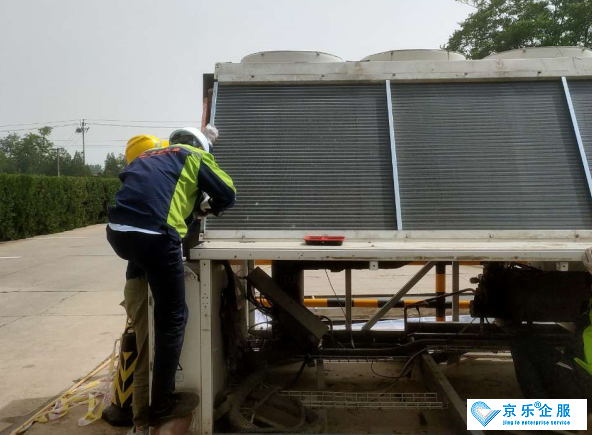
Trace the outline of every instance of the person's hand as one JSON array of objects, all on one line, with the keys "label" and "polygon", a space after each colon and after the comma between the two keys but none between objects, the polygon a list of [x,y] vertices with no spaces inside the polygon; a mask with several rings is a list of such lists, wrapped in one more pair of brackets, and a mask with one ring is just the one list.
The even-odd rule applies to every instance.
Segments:
[{"label": "person's hand", "polygon": [[584,265],[589,273],[592,274],[592,248],[588,248],[585,252],[582,259]]},{"label": "person's hand", "polygon": [[202,200],[198,209],[198,215],[201,217],[205,217],[211,214],[211,208],[210,199],[209,195],[205,194],[204,194],[202,198]]},{"label": "person's hand", "polygon": [[217,140],[219,136],[219,132],[218,129],[210,124],[207,124],[205,128],[201,131],[206,137],[210,143],[210,145],[213,145],[216,140]]}]

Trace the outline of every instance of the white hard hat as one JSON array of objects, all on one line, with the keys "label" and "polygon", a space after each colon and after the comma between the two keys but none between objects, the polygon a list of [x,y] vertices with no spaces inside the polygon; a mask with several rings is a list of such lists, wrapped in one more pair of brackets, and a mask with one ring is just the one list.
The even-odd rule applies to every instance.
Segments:
[{"label": "white hard hat", "polygon": [[200,148],[209,153],[211,148],[211,144],[203,133],[199,129],[192,127],[187,127],[185,128],[179,129],[172,132],[169,138],[169,142],[171,146],[177,144],[183,144],[192,146],[198,148]]}]

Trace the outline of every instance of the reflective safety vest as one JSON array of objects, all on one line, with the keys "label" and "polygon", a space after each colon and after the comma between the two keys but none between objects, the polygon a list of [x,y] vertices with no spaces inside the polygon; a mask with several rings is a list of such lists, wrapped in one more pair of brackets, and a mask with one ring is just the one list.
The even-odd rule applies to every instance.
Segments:
[{"label": "reflective safety vest", "polygon": [[165,234],[171,234],[178,238],[183,238],[187,231],[185,219],[191,215],[200,191],[206,193],[211,197],[211,212],[217,214],[234,205],[236,191],[231,178],[219,168],[212,155],[200,149],[186,145],[173,145],[168,147],[149,150],[141,154],[119,175],[122,185],[116,196],[116,205],[109,210],[109,222],[117,224],[128,225]]},{"label": "reflective safety vest", "polygon": [[[583,352],[578,352],[582,358],[576,357],[574,358],[577,364],[578,364],[583,368],[592,376],[592,310],[590,305],[586,314],[587,318],[587,327],[582,331]],[[592,307],[592,299],[590,303]]]}]

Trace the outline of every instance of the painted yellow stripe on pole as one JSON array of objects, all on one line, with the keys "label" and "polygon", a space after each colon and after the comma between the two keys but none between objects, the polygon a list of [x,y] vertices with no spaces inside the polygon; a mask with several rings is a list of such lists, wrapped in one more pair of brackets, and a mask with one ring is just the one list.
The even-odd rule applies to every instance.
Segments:
[{"label": "painted yellow stripe on pole", "polygon": [[327,307],[328,305],[328,299],[324,298],[317,298],[319,299],[313,298],[306,298],[308,299],[304,299],[304,304],[305,306],[310,308],[319,307]]},{"label": "painted yellow stripe on pole", "polygon": [[255,260],[255,266],[268,266],[272,264],[272,260]]},{"label": "painted yellow stripe on pole", "polygon": [[379,304],[379,300],[377,299],[373,299],[369,298],[367,299],[353,299],[353,307],[360,308],[377,308]]}]

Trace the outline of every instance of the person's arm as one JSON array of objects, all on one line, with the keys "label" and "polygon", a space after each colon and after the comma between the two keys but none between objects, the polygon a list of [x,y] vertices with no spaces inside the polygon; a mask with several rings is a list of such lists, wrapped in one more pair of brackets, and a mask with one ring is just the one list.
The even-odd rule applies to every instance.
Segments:
[{"label": "person's arm", "polygon": [[208,153],[201,153],[201,161],[198,176],[198,188],[210,196],[211,213],[217,215],[234,205],[236,190],[230,177],[223,170],[219,168],[212,155]]}]

